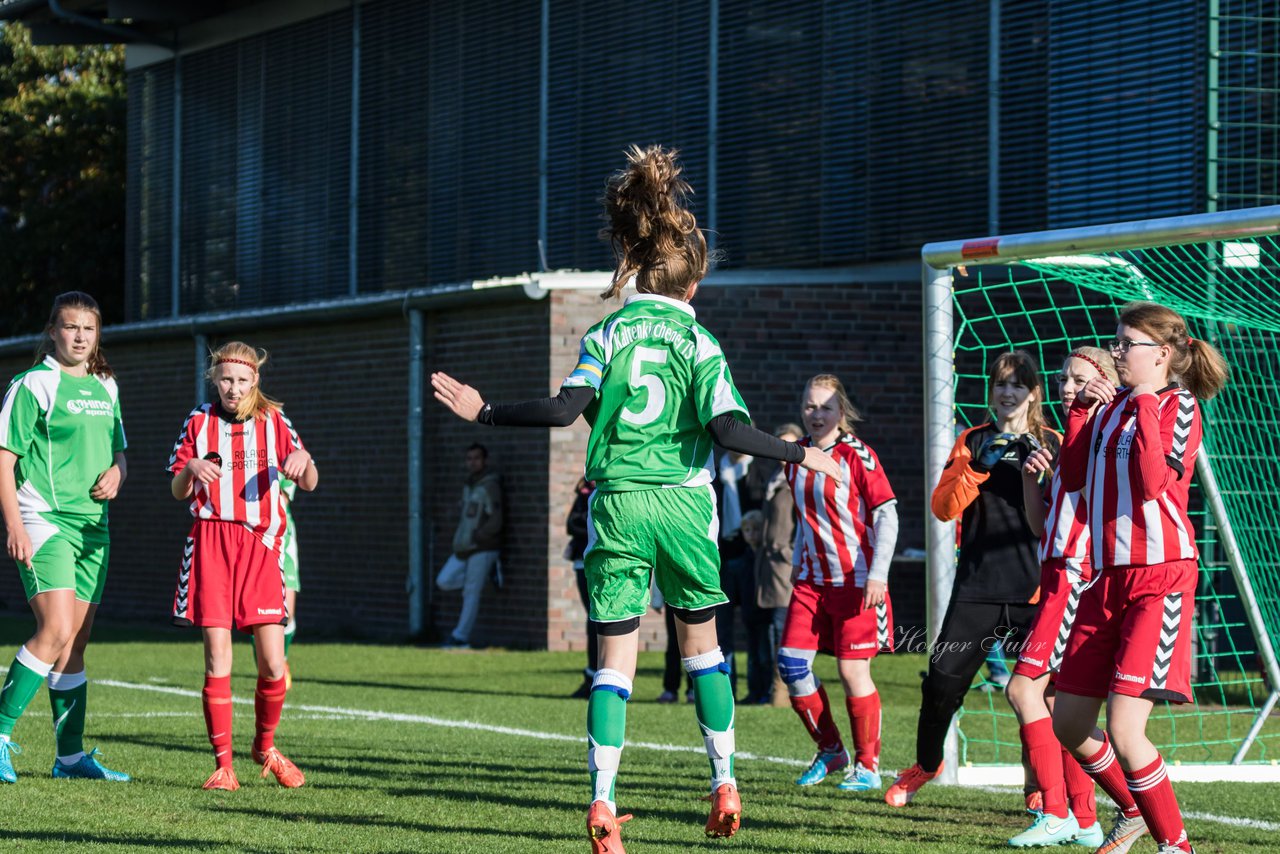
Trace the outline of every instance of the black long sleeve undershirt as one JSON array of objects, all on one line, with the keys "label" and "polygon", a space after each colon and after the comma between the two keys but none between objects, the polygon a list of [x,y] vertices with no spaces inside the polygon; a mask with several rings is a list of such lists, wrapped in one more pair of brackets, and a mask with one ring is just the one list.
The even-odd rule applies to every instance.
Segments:
[{"label": "black long sleeve undershirt", "polygon": [[[556,396],[509,404],[487,404],[477,419],[480,423],[496,426],[546,426],[563,427],[571,425],[585,410],[595,396],[593,388],[584,387],[562,387]],[[796,443],[786,442],[740,421],[731,414],[726,413],[715,417],[705,426],[717,444],[730,451],[798,464],[804,459],[804,449]]]},{"label": "black long sleeve undershirt", "polygon": [[477,420],[481,423],[497,426],[544,426],[565,427],[570,425],[580,416],[595,397],[594,388],[583,387],[562,387],[558,396],[508,404],[488,404],[480,413]]},{"label": "black long sleeve undershirt", "polygon": [[717,416],[707,423],[706,428],[718,445],[730,451],[757,457],[779,460],[790,463],[800,463],[805,457],[804,448],[796,443],[784,441],[772,435],[742,422],[729,413]]}]

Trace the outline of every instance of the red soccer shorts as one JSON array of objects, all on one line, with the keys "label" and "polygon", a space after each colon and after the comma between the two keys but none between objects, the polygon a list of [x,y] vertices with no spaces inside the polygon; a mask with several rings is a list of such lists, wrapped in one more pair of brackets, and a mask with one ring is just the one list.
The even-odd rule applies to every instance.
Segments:
[{"label": "red soccer shorts", "polygon": [[1058,671],[1077,612],[1080,597],[1093,572],[1087,560],[1081,562],[1060,557],[1047,560],[1042,564],[1039,606],[1027,637],[1020,650],[1013,673],[1033,679]]},{"label": "red soccer shorts", "polygon": [[261,624],[287,624],[281,553],[268,548],[248,529],[239,523],[216,520],[197,520],[187,538],[173,606],[173,620],[176,625],[246,629]]},{"label": "red soccer shorts", "polygon": [[1110,569],[1098,572],[1088,590],[1083,594],[1057,681],[1058,690],[1084,696],[1103,698],[1110,693],[1181,703],[1192,701],[1190,682],[1192,625],[1199,564],[1193,559],[1148,566]]},{"label": "red soccer shorts", "polygon": [[870,659],[881,650],[893,651],[893,630],[892,609],[888,594],[884,604],[871,608],[862,608],[863,589],[851,585],[839,586],[817,586],[807,581],[798,581],[794,587],[780,646],[832,652],[837,659]]}]

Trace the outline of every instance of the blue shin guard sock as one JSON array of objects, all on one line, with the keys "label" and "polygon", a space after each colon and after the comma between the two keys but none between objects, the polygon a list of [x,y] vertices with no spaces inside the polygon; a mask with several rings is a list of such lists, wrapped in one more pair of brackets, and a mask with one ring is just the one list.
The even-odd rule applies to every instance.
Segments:
[{"label": "blue shin guard sock", "polygon": [[588,762],[593,791],[592,801],[603,801],[616,816],[615,784],[625,739],[626,703],[632,691],[632,682],[622,673],[609,669],[599,669],[595,675],[588,703],[587,725],[588,739]]},{"label": "blue shin guard sock", "polygon": [[692,677],[696,712],[711,768],[711,788],[713,792],[723,783],[736,784],[734,773],[735,736],[734,731],[734,700],[729,674],[729,667],[719,647],[709,652],[681,660],[685,669]]}]

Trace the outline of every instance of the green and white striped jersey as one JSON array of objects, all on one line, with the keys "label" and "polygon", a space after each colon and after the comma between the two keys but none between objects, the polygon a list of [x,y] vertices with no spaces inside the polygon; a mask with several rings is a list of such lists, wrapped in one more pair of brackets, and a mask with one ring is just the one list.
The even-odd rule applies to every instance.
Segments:
[{"label": "green and white striped jersey", "polygon": [[713,481],[712,438],[704,426],[717,416],[728,413],[749,424],[749,413],[734,384],[719,344],[695,319],[695,312],[687,303],[658,295],[640,294],[629,297],[622,308],[591,328],[582,339],[578,363],[562,386],[595,388],[596,397],[583,414],[591,425],[585,475],[603,491],[630,491],[673,486],[703,486]]},{"label": "green and white striped jersey", "polygon": [[99,517],[106,512],[107,502],[94,500],[89,494],[101,473],[113,464],[115,454],[127,448],[115,379],[96,376],[76,377],[63,371],[53,356],[47,356],[44,361],[14,378],[4,396],[0,414],[0,446],[19,457],[16,468],[19,505],[23,512],[54,512]]}]

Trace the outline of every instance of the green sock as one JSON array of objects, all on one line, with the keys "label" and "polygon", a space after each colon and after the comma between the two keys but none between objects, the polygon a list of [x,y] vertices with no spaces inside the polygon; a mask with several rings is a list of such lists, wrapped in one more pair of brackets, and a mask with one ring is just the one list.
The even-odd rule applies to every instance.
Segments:
[{"label": "green sock", "polygon": [[44,664],[22,647],[11,664],[8,673],[4,675],[4,686],[0,693],[0,735],[7,736],[11,734],[17,721],[39,689],[52,668],[52,664]]},{"label": "green sock", "polygon": [[596,674],[588,704],[587,724],[588,738],[588,762],[593,791],[593,801],[604,800],[616,815],[615,795],[615,783],[625,738],[626,714],[626,702],[631,693],[632,683],[626,676],[615,670],[601,669]]},{"label": "green sock", "polygon": [[723,669],[724,659],[720,649],[683,660],[686,671],[692,675],[696,713],[703,735],[712,774],[712,791],[722,783],[735,783],[734,772],[735,735],[734,730],[734,699],[728,672]]},{"label": "green sock", "polygon": [[74,756],[84,752],[83,743],[87,694],[87,684],[84,671],[73,674],[56,674],[59,678],[50,680],[50,699],[54,724],[57,756],[61,758]]},{"label": "green sock", "polygon": [[286,659],[288,658],[291,646],[294,639],[296,628],[296,623],[292,619],[286,627],[284,635],[284,654]]}]

